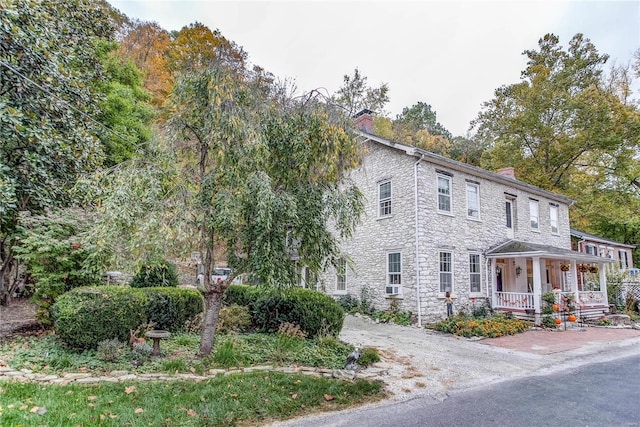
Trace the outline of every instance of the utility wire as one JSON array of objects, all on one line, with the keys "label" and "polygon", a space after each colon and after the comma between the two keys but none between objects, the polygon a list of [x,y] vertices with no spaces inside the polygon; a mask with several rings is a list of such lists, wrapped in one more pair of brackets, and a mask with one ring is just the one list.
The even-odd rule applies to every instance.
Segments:
[{"label": "utility wire", "polygon": [[82,111],[76,108],[71,104],[57,95],[53,93],[38,83],[34,81],[9,64],[1,60],[0,59],[0,64],[7,68],[39,89],[48,95],[56,99],[64,104],[69,108],[105,130],[109,133],[117,137],[126,142],[132,143],[137,146],[138,145],[136,141],[120,134],[94,119],[90,116]]}]

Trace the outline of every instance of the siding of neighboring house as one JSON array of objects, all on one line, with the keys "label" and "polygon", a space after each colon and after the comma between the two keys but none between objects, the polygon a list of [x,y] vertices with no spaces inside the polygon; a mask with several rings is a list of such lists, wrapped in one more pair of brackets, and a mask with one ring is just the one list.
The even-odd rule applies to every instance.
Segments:
[{"label": "siding of neighboring house", "polygon": [[616,260],[611,265],[610,269],[624,271],[634,268],[632,255],[632,251],[637,246],[620,243],[576,230],[571,231],[573,249],[582,253],[586,253]]},{"label": "siding of neighboring house", "polygon": [[[472,298],[488,297],[485,251],[511,239],[555,246],[567,249],[571,248],[567,199],[544,192],[507,178],[442,158],[422,157],[417,168],[418,197],[418,234],[421,314],[426,322],[438,320],[445,314],[444,294],[440,288],[441,252],[446,261],[450,255],[452,287],[457,306],[467,303]],[[366,144],[367,152],[361,167],[351,172],[351,177],[366,197],[365,212],[352,238],[341,243],[341,250],[353,262],[347,267],[345,291],[336,291],[336,271],[330,268],[321,276],[321,286],[328,294],[336,296],[347,293],[359,298],[365,293],[377,309],[387,309],[393,300],[401,310],[416,313],[418,305],[416,271],[415,166],[420,157],[407,152],[411,149],[405,146],[384,144],[369,140]],[[388,280],[388,255],[401,253],[401,287],[398,295],[390,296],[385,292]],[[438,176],[450,184],[450,212],[443,212],[438,209]],[[380,216],[380,184],[391,183],[391,214]],[[479,195],[479,213],[477,218],[468,218],[467,185]],[[538,231],[532,230],[530,223],[530,198],[538,202]],[[513,234],[509,233],[506,223],[505,204],[509,197],[513,211]],[[471,275],[477,287],[478,273],[470,270],[471,255],[475,266],[479,267],[480,287],[471,291]],[[550,209],[557,210],[557,233],[551,233]],[[519,279],[526,290],[526,274]]]}]

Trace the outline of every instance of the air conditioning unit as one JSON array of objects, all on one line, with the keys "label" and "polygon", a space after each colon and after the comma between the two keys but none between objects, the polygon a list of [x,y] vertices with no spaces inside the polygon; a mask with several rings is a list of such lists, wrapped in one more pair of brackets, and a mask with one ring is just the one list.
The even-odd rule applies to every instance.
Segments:
[{"label": "air conditioning unit", "polygon": [[400,292],[400,287],[398,286],[386,286],[386,294],[389,295],[398,295]]},{"label": "air conditioning unit", "polygon": [[630,276],[639,276],[640,274],[640,270],[636,268],[632,268],[628,270]]}]

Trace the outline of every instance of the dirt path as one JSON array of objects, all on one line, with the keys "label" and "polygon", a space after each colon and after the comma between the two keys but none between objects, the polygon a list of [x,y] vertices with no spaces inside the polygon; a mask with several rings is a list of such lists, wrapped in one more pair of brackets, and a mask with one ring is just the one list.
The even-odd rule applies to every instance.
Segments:
[{"label": "dirt path", "polygon": [[[613,330],[608,329],[602,331],[608,335],[602,340],[597,340],[597,330],[590,338],[570,347],[546,354],[527,350],[527,345],[537,348],[539,338],[551,334],[555,340],[571,341],[569,332],[528,331],[513,337],[502,337],[499,341],[466,339],[415,327],[406,327],[390,324],[378,324],[365,317],[347,316],[340,339],[358,347],[376,347],[385,360],[376,365],[387,368],[387,373],[382,376],[389,390],[394,393],[397,400],[426,395],[442,401],[448,393],[480,386],[513,378],[549,373],[599,361],[605,361],[629,354],[640,354],[640,332],[628,329]],[[510,343],[509,339],[517,340],[518,345]]]}]

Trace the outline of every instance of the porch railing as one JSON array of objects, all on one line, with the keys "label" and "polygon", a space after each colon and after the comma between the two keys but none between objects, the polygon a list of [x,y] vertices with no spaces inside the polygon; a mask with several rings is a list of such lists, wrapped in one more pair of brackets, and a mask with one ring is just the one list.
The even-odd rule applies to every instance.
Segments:
[{"label": "porch railing", "polygon": [[533,293],[502,292],[496,292],[496,304],[497,308],[522,309],[534,309],[534,302]]},{"label": "porch railing", "polygon": [[579,291],[578,294],[578,303],[581,305],[595,305],[608,304],[604,296],[604,292],[600,291]]}]

